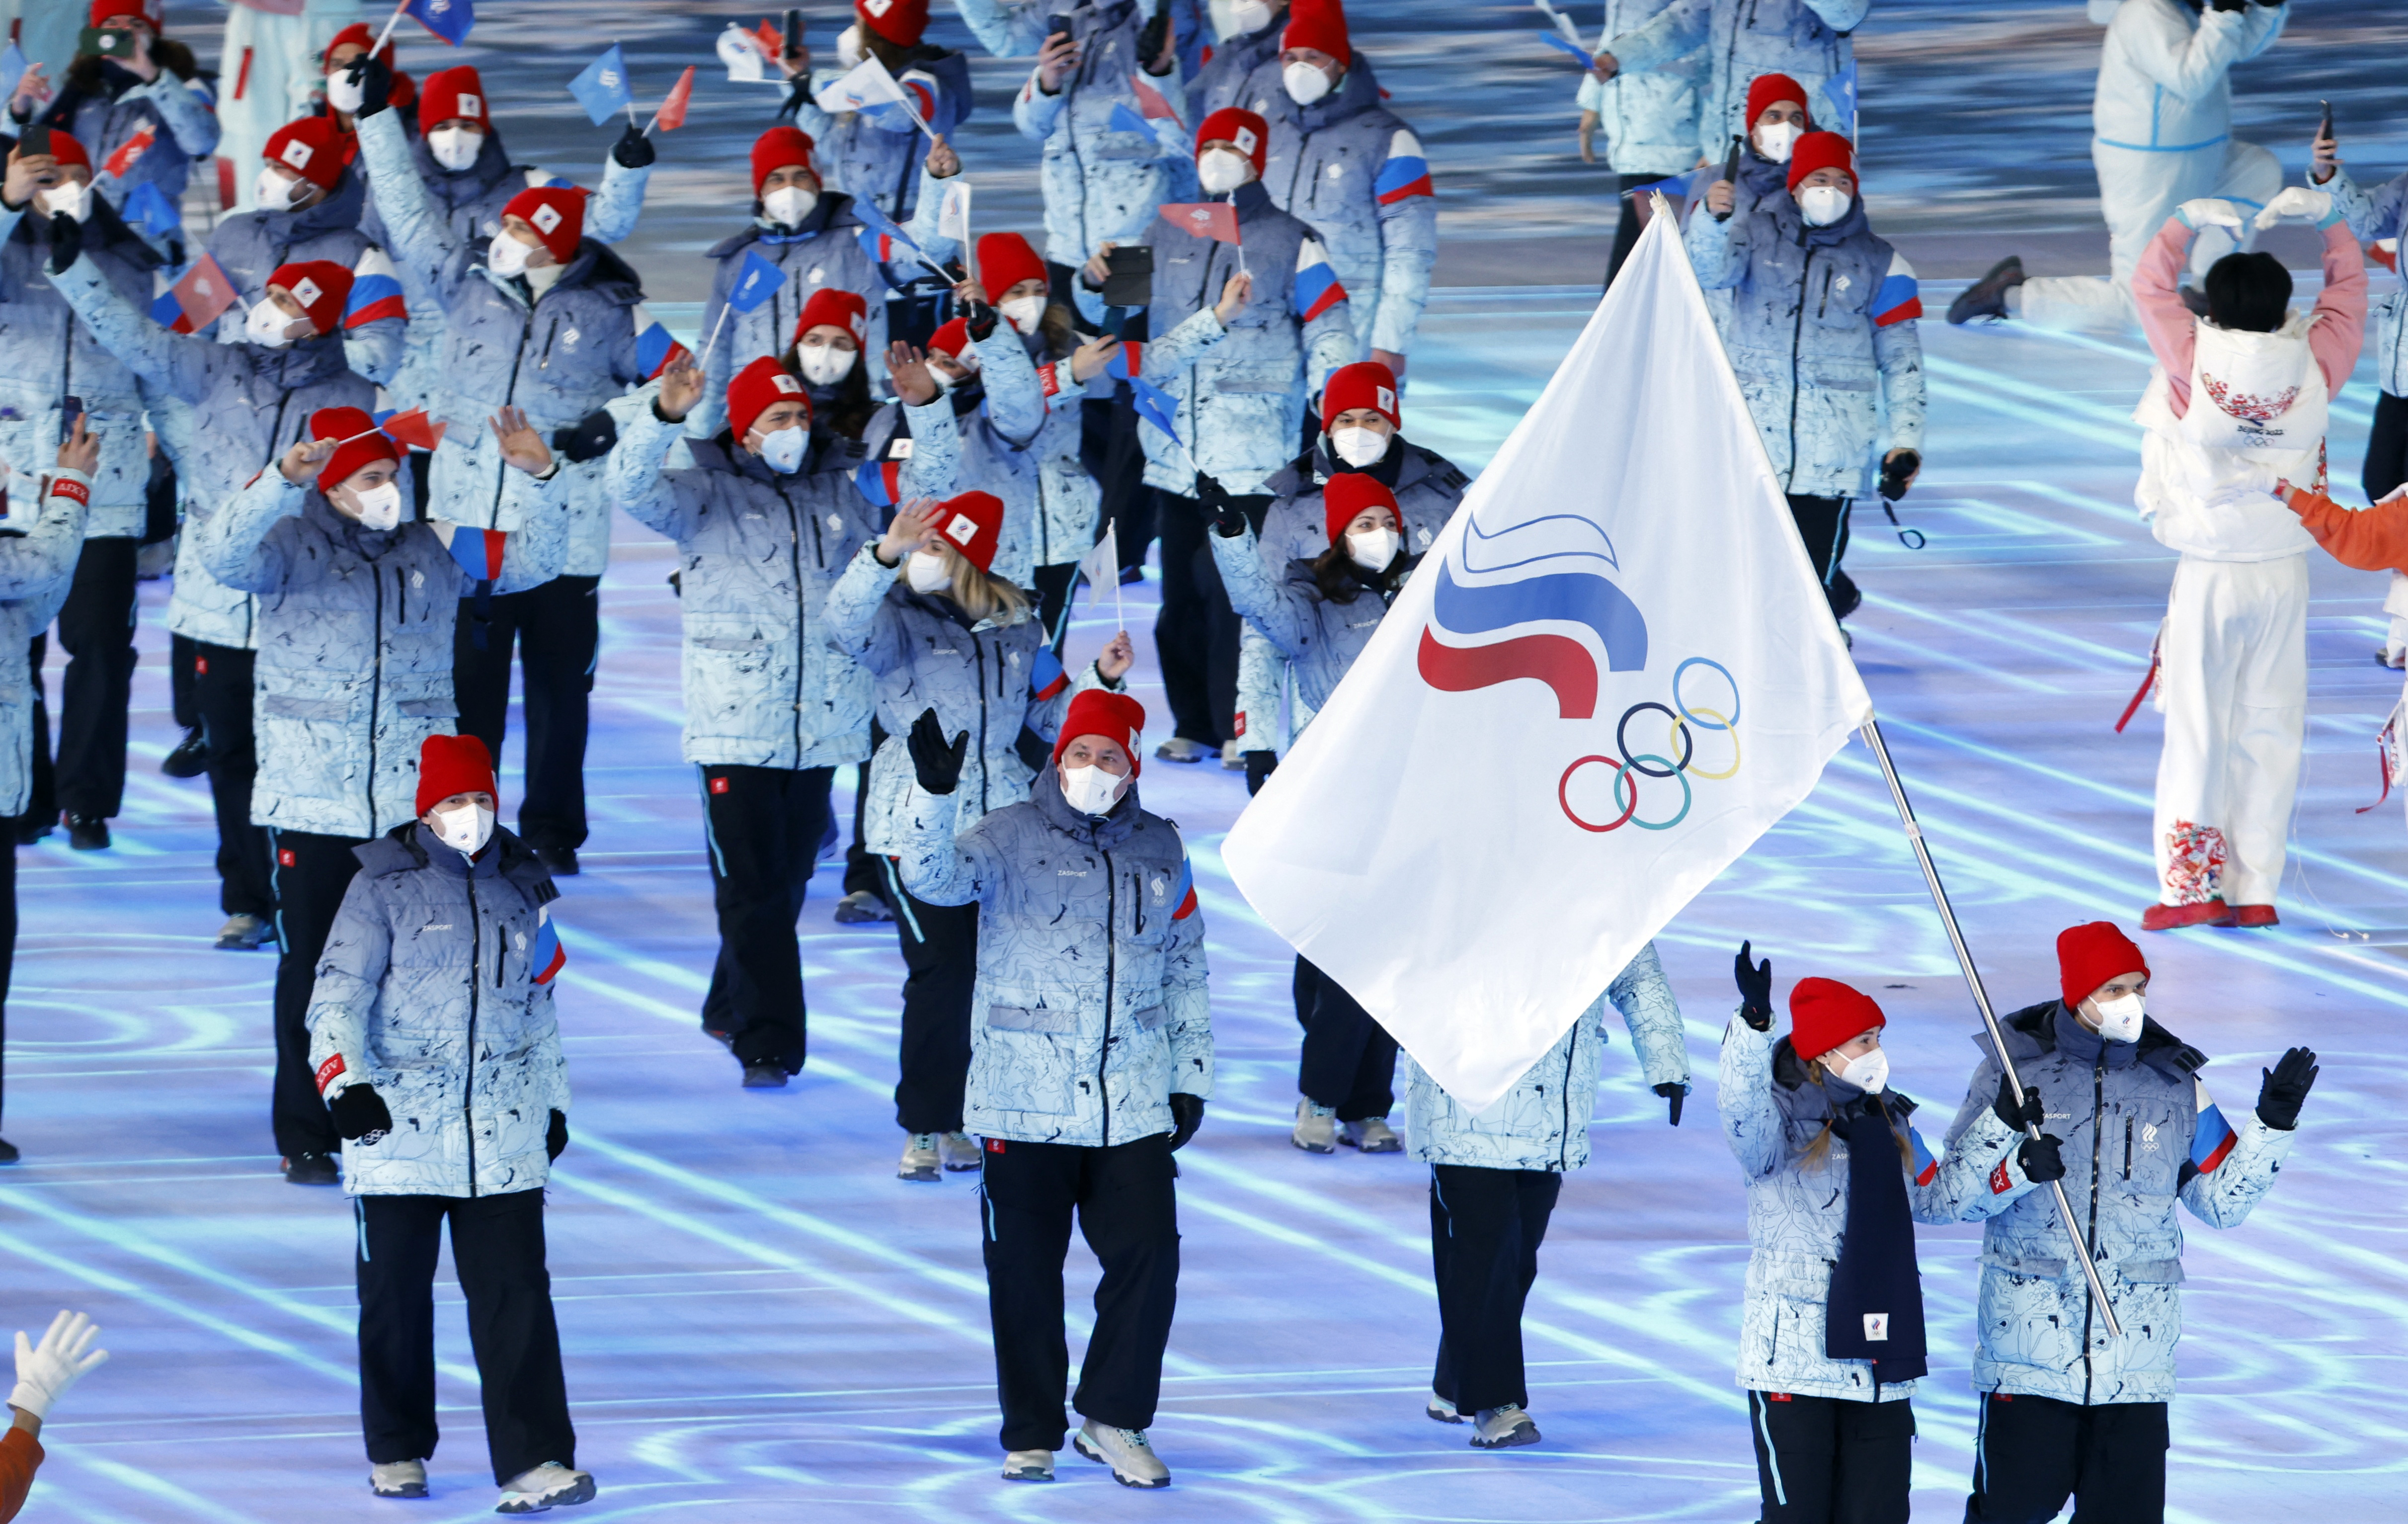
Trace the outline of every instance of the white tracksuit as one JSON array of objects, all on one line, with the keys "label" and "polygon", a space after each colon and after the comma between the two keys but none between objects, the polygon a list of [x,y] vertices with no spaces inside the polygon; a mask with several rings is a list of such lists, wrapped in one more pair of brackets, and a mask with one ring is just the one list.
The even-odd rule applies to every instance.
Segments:
[{"label": "white tracksuit", "polygon": [[321,57],[337,32],[368,19],[360,0],[304,0],[296,14],[281,14],[239,3],[228,5],[223,36],[217,108],[222,132],[217,152],[236,166],[235,210],[253,210],[253,182],[267,138],[280,127],[304,114],[322,79]]},{"label": "white tracksuit", "polygon": [[[2268,150],[2232,139],[2229,69],[2269,49],[2281,32],[2289,7],[2249,6],[2242,11],[2193,10],[2184,0],[2125,0],[2109,21],[2094,99],[2093,157],[2111,240],[2111,276],[2030,278],[2009,298],[2023,320],[2052,328],[2122,328],[2135,321],[2129,283],[2143,250],[2174,208],[2191,198],[2225,198],[2253,213],[2280,190],[2282,166]],[[2214,260],[2241,246],[2220,228],[2197,239],[2192,252],[2193,285]],[[2093,5],[2093,20],[2110,7]]]}]

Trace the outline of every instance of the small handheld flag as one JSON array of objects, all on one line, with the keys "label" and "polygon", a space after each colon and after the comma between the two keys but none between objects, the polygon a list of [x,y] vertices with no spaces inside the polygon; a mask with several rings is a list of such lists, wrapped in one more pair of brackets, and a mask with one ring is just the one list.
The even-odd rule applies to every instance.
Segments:
[{"label": "small handheld flag", "polygon": [[568,82],[567,90],[585,109],[591,122],[598,126],[624,109],[632,111],[633,97],[621,46],[615,42]]},{"label": "small handheld flag", "polygon": [[396,442],[409,448],[432,451],[437,447],[448,426],[445,423],[430,423],[423,408],[414,408],[404,411],[394,412],[379,421],[380,430]]},{"label": "small handheld flag", "polygon": [[757,82],[779,83],[768,77],[767,62],[755,45],[751,34],[739,24],[730,22],[716,39],[715,50],[717,56],[725,67],[730,82],[752,83]]},{"label": "small handheld flag", "polygon": [[539,985],[549,985],[566,964],[566,954],[547,907],[538,907],[538,921],[534,942],[527,957],[532,982]]},{"label": "small handheld flag", "polygon": [[1849,122],[1851,139],[1857,139],[1858,94],[1857,66],[1853,58],[1846,65],[1825,83],[1825,93],[1839,110],[1839,116]]},{"label": "small handheld flag", "polygon": [[861,111],[890,104],[899,107],[913,123],[933,139],[935,135],[925,117],[912,102],[910,94],[874,55],[866,57],[853,70],[814,95],[814,103],[823,110],[834,115],[849,111]]},{"label": "small handheld flag", "polygon": [[128,195],[122,209],[126,218],[143,231],[158,236],[173,233],[181,226],[181,215],[154,181],[146,180],[137,184]]},{"label": "small handheld flag", "polygon": [[405,0],[402,10],[422,23],[428,31],[455,47],[463,42],[474,25],[473,0]]},{"label": "small handheld flag", "polygon": [[648,135],[656,128],[663,132],[675,130],[684,125],[696,71],[695,65],[687,65],[645,130]]},{"label": "small handheld flag", "polygon": [[1153,131],[1148,119],[1124,102],[1115,101],[1110,116],[1109,131],[1152,137]]},{"label": "small handheld flag", "polygon": [[[865,226],[864,249],[879,263],[886,263],[894,251],[904,252],[950,285],[953,278],[935,264],[910,236],[869,198],[853,200],[849,208]],[[882,247],[872,249],[867,241],[872,238],[881,240]]]},{"label": "small handheld flag", "polygon": [[1163,119],[1180,121],[1179,114],[1163,93],[1146,79],[1141,72],[1132,74],[1129,80],[1139,102],[1139,110],[1144,119],[1156,120]]},{"label": "small handheld flag", "polygon": [[1116,523],[1107,518],[1104,536],[1080,563],[1080,572],[1085,576],[1092,590],[1090,607],[1099,601],[1102,591],[1108,584],[1113,590],[1115,603],[1115,618],[1119,627],[1126,627],[1122,612]]},{"label": "small handheld flag", "polygon": [[507,537],[503,531],[459,525],[441,520],[433,520],[430,525],[453,559],[473,581],[498,582],[501,573]]},{"label": "small handheld flag", "polygon": [[156,141],[156,136],[152,127],[146,125],[132,136],[104,161],[103,170],[113,177],[122,179]]},{"label": "small handheld flag", "polygon": [[785,285],[787,275],[778,266],[765,259],[756,251],[747,250],[738,279],[728,293],[727,303],[739,311],[750,312],[771,299]]},{"label": "small handheld flag", "polygon": [[1542,32],[1538,36],[1542,42],[1572,57],[1584,70],[1592,65],[1592,55],[1576,42],[1568,39],[1553,32]]},{"label": "small handheld flag", "polygon": [[1195,236],[1211,238],[1235,245],[1241,242],[1238,215],[1233,204],[1225,202],[1165,204],[1157,208],[1162,220]]},{"label": "small handheld flag", "polygon": [[177,332],[198,332],[215,322],[236,300],[235,287],[212,255],[204,253],[170,289],[180,317]]}]

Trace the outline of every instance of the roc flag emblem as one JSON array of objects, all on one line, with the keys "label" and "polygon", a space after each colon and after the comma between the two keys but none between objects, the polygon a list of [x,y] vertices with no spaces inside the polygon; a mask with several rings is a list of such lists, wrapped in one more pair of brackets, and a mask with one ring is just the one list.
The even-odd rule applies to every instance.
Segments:
[{"label": "roc flag emblem", "polygon": [[566,964],[566,953],[547,907],[538,907],[538,920],[532,948],[527,952],[532,981],[538,985],[548,985]]}]

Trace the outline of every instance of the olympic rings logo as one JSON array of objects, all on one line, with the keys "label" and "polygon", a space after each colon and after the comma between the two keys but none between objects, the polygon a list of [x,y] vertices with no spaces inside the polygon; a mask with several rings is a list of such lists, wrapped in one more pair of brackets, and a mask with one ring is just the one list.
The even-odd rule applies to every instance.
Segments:
[{"label": "olympic rings logo", "polygon": [[[1603,835],[1629,824],[1644,830],[1668,830],[1684,821],[1695,802],[1691,778],[1720,782],[1734,777],[1743,762],[1737,726],[1741,705],[1738,684],[1727,668],[1708,658],[1692,656],[1676,667],[1671,682],[1671,704],[1644,700],[1627,709],[1614,728],[1618,758],[1600,755],[1582,755],[1567,767],[1558,782],[1558,804],[1569,820],[1584,830]],[[1569,790],[1576,773],[1591,763],[1612,769],[1612,798],[1618,814],[1603,824],[1582,816],[1571,804]],[[1641,779],[1678,783],[1682,797],[1678,810],[1663,820],[1641,819],[1638,814]],[[1729,690],[1728,712],[1686,700],[1683,682],[1693,668],[1705,668],[1721,676]],[[1697,730],[1727,734],[1732,748],[1729,765],[1716,772],[1697,766]],[[1667,726],[1662,753],[1633,750],[1628,729],[1634,720],[1651,712],[1661,716]]]}]

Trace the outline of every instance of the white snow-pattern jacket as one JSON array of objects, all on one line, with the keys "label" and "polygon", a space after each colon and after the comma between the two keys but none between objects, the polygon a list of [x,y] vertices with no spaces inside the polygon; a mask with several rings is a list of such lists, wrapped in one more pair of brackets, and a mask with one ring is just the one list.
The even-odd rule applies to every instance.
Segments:
[{"label": "white snow-pattern jacket", "polygon": [[[2355,183],[2344,165],[2321,189],[2329,192],[2355,237],[2366,243],[2399,239],[2408,220],[2408,173],[2399,176],[2370,192]],[[2408,395],[2408,282],[2401,282],[2373,302],[2378,315],[2378,337],[2373,353],[2379,389],[2396,396]]]},{"label": "white snow-pattern jacket", "polygon": [[[31,641],[48,628],[65,600],[85,537],[86,508],[71,496],[36,496],[49,485],[33,475],[12,474],[7,483],[9,534],[0,536],[0,813],[23,814],[31,793],[33,677],[29,660]],[[53,469],[50,476],[89,486],[82,474]]]},{"label": "white snow-pattern jacket", "polygon": [[[149,465],[142,424],[144,407],[136,376],[76,315],[47,275],[50,249],[49,220],[0,207],[0,452],[20,483],[53,467],[62,433],[62,398],[72,395],[81,398],[90,429],[102,437],[85,531],[88,538],[130,538],[141,534],[146,515]],[[96,205],[84,232],[84,260],[95,265],[122,297],[147,307],[157,256],[110,211]]]},{"label": "white snow-pattern jacket", "polygon": [[1703,50],[1699,66],[1705,82],[1698,117],[1698,152],[1718,164],[1725,157],[1731,136],[1746,137],[1745,107],[1750,83],[1764,73],[1786,73],[1814,96],[1810,112],[1815,122],[1846,133],[1854,128],[1825,86],[1854,61],[1851,34],[1868,16],[1872,0],[1677,0],[1635,31],[1612,37],[1600,50],[1611,52],[1623,69],[1661,71]]},{"label": "white snow-pattern jacket", "polygon": [[[808,98],[801,103],[794,122],[812,139],[825,191],[869,201],[898,223],[908,222],[914,213],[920,173],[925,160],[927,138],[906,112],[891,103],[866,110],[831,116]],[[973,113],[973,101],[968,60],[962,52],[924,42],[895,79],[913,98],[913,106],[939,137],[949,135]],[[809,82],[813,94],[842,78],[844,69],[815,68]]]},{"label": "white snow-pattern jacket", "polygon": [[353,271],[354,286],[345,313],[344,342],[349,368],[380,385],[394,380],[402,367],[408,338],[408,292],[403,286],[399,312],[379,301],[377,292],[402,285],[394,260],[359,227],[366,206],[366,183],[356,167],[346,167],[327,198],[298,211],[252,211],[227,216],[211,233],[207,247],[236,289],[238,299],[217,319],[214,337],[225,343],[245,342],[248,309],[265,297],[272,272],[287,263],[325,260]]},{"label": "white snow-pattern jacket", "polygon": [[[1613,79],[1601,83],[1584,73],[1575,97],[1579,108],[1598,113],[1600,130],[1606,135],[1608,165],[1619,174],[1671,175],[1685,171],[1697,162],[1699,151],[1698,76],[1702,72],[1703,50],[1646,70],[1625,66]],[[1651,22],[1679,0],[1607,0],[1599,47]]]},{"label": "white snow-pattern jacket", "polygon": [[[867,305],[866,329],[856,364],[870,367],[873,388],[883,376],[888,281],[859,240],[865,229],[846,194],[824,194],[800,229],[789,230],[759,222],[709,248],[705,255],[716,262],[699,333],[721,334],[705,363],[704,396],[687,421],[690,432],[708,439],[724,425],[725,391],[731,379],[757,357],[782,357],[796,340],[796,324],[802,309],[820,289],[834,288],[862,295]],[[778,267],[783,281],[778,292],[753,309],[727,311],[727,295],[741,276],[751,254]]]}]

